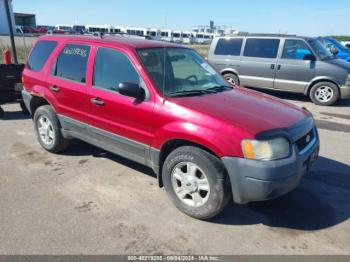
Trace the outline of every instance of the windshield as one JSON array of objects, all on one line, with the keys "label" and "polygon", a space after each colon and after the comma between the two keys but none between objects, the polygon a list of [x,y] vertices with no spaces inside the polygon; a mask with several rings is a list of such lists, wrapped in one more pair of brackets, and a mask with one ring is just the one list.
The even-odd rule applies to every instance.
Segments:
[{"label": "windshield", "polygon": [[321,60],[326,60],[334,58],[334,56],[322,43],[319,39],[309,39],[308,42],[311,46],[316,54],[320,57]]},{"label": "windshield", "polygon": [[146,49],[139,49],[137,52],[143,64],[146,68],[160,92],[169,97],[188,96],[202,95],[204,94],[220,92],[232,89],[223,79],[201,56],[191,49],[181,48],[150,48]]}]

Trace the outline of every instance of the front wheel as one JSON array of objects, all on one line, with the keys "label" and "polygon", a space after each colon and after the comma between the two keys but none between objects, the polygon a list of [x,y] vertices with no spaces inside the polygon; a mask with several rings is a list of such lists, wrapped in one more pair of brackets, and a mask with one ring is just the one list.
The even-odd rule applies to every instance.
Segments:
[{"label": "front wheel", "polygon": [[321,82],[316,84],[311,88],[310,93],[310,98],[312,102],[318,105],[327,106],[329,106],[333,104],[338,100],[340,95],[338,87],[334,84],[330,82]]},{"label": "front wheel", "polygon": [[213,155],[199,148],[190,146],[186,146],[175,149],[167,158],[164,163],[162,171],[162,176],[165,189],[170,199],[180,211],[192,217],[199,219],[208,219],[213,217],[223,210],[231,198],[231,193],[229,180],[224,167],[221,161]]},{"label": "front wheel", "polygon": [[224,78],[229,84],[234,85],[238,85],[240,84],[239,79],[240,78],[236,77],[238,76],[232,73],[225,73],[223,76]]},{"label": "front wheel", "polygon": [[4,114],[4,111],[0,105],[0,118],[3,118]]}]

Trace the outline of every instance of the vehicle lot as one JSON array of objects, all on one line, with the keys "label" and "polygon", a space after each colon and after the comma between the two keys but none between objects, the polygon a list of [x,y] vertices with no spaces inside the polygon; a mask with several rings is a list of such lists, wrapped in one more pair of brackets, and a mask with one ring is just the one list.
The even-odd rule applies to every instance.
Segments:
[{"label": "vehicle lot", "polygon": [[293,192],[281,198],[268,202],[254,203],[244,206],[230,204],[222,214],[208,222],[192,219],[179,212],[169,201],[163,189],[159,189],[153,172],[147,168],[78,141],[67,151],[60,155],[53,155],[43,150],[36,141],[31,120],[22,114],[18,105],[5,105],[6,117],[0,121],[0,140],[1,144],[0,167],[0,254],[190,254],[350,254],[350,204],[350,99],[342,101],[332,107],[317,107],[301,95],[271,93],[310,110],[316,118],[321,140],[321,150],[319,159],[309,176],[304,178],[300,186]]}]

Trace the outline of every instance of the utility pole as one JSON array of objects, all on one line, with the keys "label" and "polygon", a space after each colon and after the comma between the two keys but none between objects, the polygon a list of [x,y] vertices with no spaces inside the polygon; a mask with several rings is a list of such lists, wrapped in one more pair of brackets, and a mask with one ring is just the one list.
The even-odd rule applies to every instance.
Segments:
[{"label": "utility pole", "polygon": [[9,1],[12,1],[10,0],[4,0],[5,4],[5,6],[7,17],[8,24],[9,28],[10,38],[11,42],[12,50],[13,55],[15,64],[18,64],[18,62],[16,50],[14,38],[14,34],[12,24],[11,14],[10,12]]}]

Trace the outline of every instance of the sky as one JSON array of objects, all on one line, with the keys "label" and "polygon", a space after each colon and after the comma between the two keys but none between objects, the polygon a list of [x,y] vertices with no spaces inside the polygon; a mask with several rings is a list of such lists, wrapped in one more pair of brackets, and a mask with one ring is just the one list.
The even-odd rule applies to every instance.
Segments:
[{"label": "sky", "polygon": [[284,33],[314,36],[321,35],[350,35],[350,0],[344,0],[241,0],[110,0],[13,0],[13,8],[15,12],[34,13],[37,18],[37,24],[51,25],[60,24],[90,24],[141,27],[150,27],[186,30],[198,25],[209,25],[209,20],[214,20],[215,24],[231,26],[238,30],[254,33]]}]

